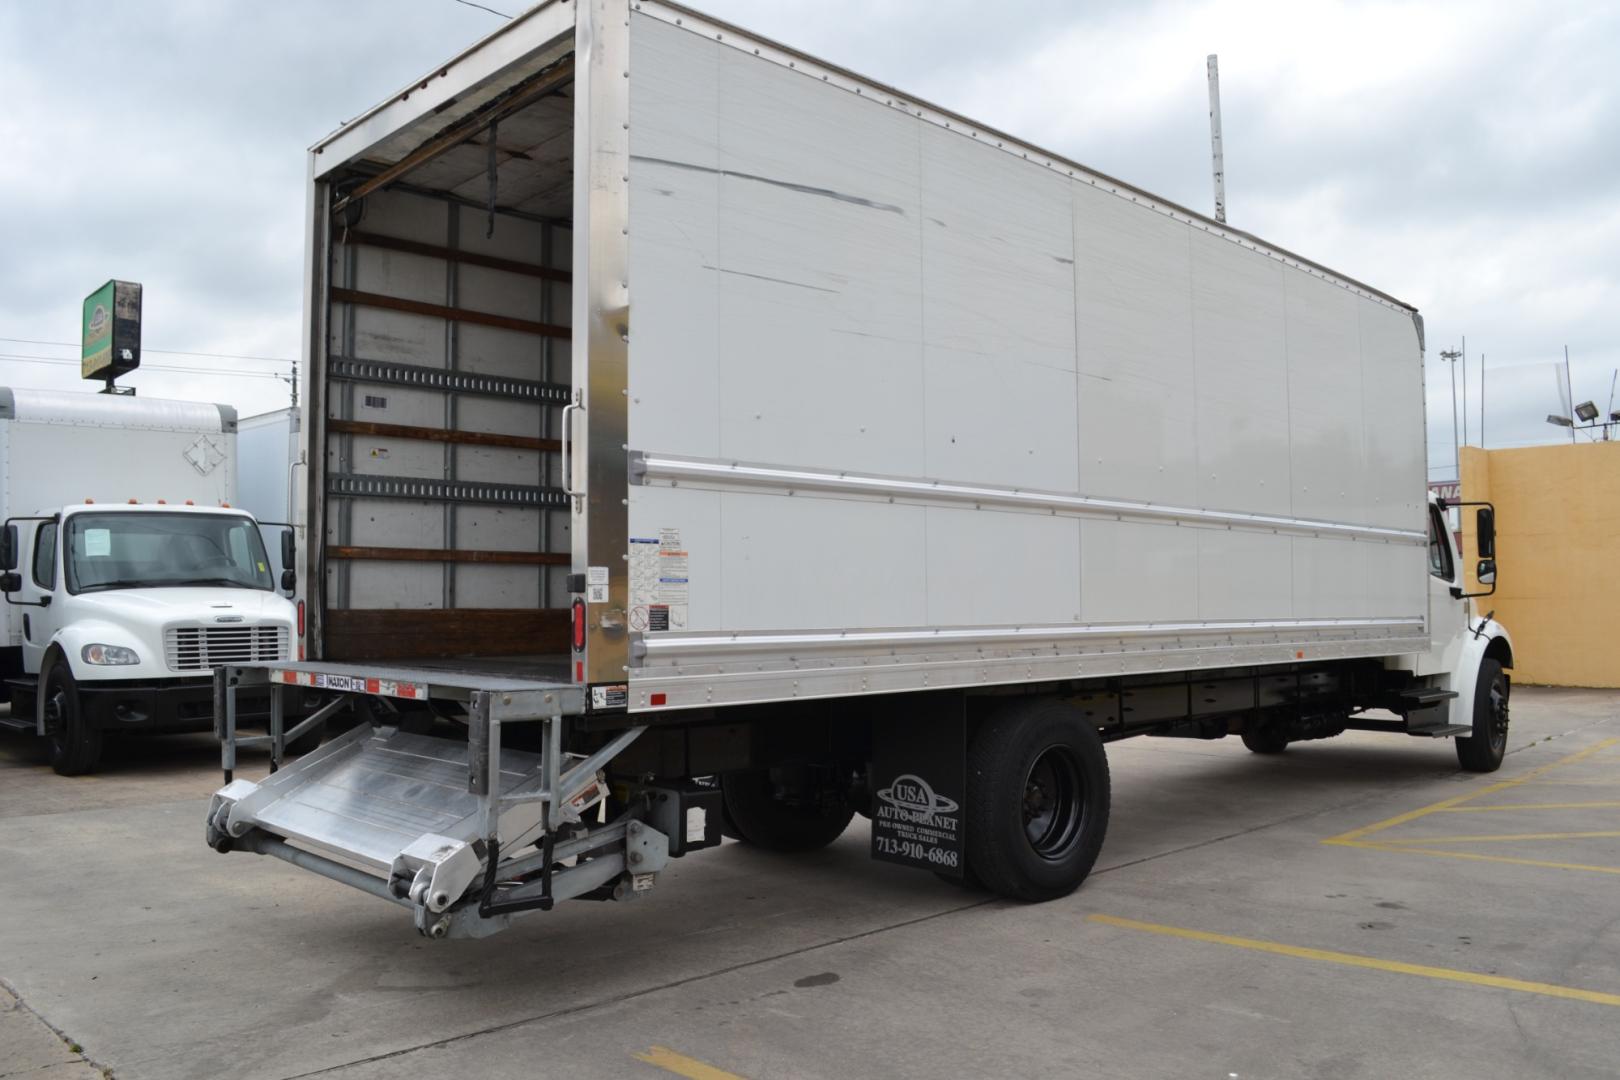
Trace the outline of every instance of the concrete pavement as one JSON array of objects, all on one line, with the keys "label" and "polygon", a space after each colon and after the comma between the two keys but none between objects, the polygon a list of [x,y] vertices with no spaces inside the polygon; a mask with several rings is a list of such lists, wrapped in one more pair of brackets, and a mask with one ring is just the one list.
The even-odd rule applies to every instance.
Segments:
[{"label": "concrete pavement", "polygon": [[1099,870],[1073,897],[1034,907],[989,900],[908,869],[870,862],[861,821],[827,851],[790,859],[731,844],[676,862],[650,896],[632,904],[565,904],[484,942],[426,942],[400,910],[267,858],[212,853],[202,843],[202,807],[217,778],[215,750],[204,738],[134,744],[134,759],[93,778],[62,780],[11,740],[0,741],[0,975],[29,1006],[119,1077],[376,1077],[453,1071],[462,1076],[856,1077],[861,1076],[1578,1077],[1620,1074],[1620,693],[1517,689],[1509,762],[1493,777],[1459,774],[1450,742],[1354,733],[1261,759],[1236,741],[1137,740],[1110,746],[1116,803]]}]

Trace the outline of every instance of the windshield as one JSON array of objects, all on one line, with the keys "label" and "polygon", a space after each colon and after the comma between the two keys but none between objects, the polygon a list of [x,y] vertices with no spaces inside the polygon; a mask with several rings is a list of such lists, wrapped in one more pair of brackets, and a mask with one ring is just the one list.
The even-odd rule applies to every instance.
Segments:
[{"label": "windshield", "polygon": [[67,588],[73,593],[113,589],[189,586],[217,586],[272,590],[272,580],[265,550],[255,521],[239,515],[147,512],[83,513],[70,516],[64,545]]}]

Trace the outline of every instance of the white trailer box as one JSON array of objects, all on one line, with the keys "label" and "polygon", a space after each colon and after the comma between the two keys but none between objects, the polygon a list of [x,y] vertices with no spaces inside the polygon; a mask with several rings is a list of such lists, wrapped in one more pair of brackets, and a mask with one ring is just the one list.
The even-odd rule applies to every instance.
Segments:
[{"label": "white trailer box", "polygon": [[299,411],[295,408],[286,408],[240,419],[237,426],[237,438],[239,457],[237,505],[251,512],[262,522],[289,522],[294,511],[290,488],[292,467],[299,449]]},{"label": "white trailer box", "polygon": [[[56,511],[66,504],[92,502],[99,504],[158,503],[215,506],[233,503],[236,497],[236,411],[228,405],[125,396],[0,387],[0,520]],[[8,603],[0,606],[5,630],[5,676],[21,674],[22,607]]]},{"label": "white trailer box", "polygon": [[296,513],[291,487],[295,462],[300,449],[299,409],[290,407],[239,419],[237,433],[239,464],[237,505],[253,514],[261,524],[261,531],[274,576],[279,582],[283,569],[280,556],[280,526],[293,524]]},{"label": "white trailer box", "polygon": [[[563,895],[649,886],[660,857],[637,846],[651,829],[677,854],[686,840],[662,807],[708,808],[749,841],[788,849],[828,842],[856,810],[874,815],[873,851],[1031,899],[1074,888],[1095,856],[1108,801],[1100,741],[1139,734],[1242,738],[1262,753],[1357,726],[1458,738],[1465,766],[1494,769],[1506,728],[1506,634],[1467,616],[1455,551],[1426,496],[1422,322],[1413,307],[1352,278],[1023,141],[676,4],[647,0],[542,3],[312,148],[308,210],[304,664],[235,668],[229,678],[325,687],[366,699],[380,720],[426,696],[465,710],[470,745],[356,728],[359,752],[221,791],[210,814],[213,841],[277,854],[413,905],[424,931],[456,934]],[[600,766],[622,787],[627,816],[596,840],[622,860],[552,878],[554,854],[500,862],[503,767],[572,829],[568,798]],[[434,838],[355,830],[308,791],[386,785],[396,750],[471,776],[468,793],[433,798]],[[499,726],[526,717],[550,729],[542,759],[502,757]],[[565,783],[563,752],[592,755]],[[283,842],[332,851],[329,865]]]}]

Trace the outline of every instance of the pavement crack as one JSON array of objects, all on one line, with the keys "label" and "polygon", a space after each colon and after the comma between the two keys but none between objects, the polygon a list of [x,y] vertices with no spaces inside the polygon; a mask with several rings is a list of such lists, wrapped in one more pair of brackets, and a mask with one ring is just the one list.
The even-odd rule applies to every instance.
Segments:
[{"label": "pavement crack", "polygon": [[[91,1068],[99,1071],[106,1080],[114,1080],[113,1069],[91,1058],[84,1051],[80,1043],[54,1024],[25,1000],[19,990],[4,977],[0,975],[0,990],[11,997],[14,1003],[13,1009],[27,1013],[63,1043],[64,1047]],[[17,1077],[26,1076],[28,1072],[38,1072],[52,1065],[20,1072],[0,1072],[0,1077]]]}]

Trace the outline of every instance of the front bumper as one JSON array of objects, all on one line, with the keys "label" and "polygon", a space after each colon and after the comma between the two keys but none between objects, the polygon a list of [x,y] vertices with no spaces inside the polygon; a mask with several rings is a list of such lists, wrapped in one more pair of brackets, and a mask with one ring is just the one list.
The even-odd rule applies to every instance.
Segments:
[{"label": "front bumper", "polygon": [[[176,679],[172,680],[102,681],[81,681],[78,685],[81,707],[90,723],[102,730],[133,730],[176,733],[213,731],[214,727],[213,680]],[[247,726],[261,726],[269,721],[271,687],[240,690],[238,697],[238,723]]]}]

